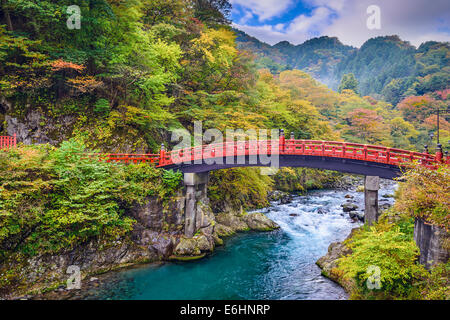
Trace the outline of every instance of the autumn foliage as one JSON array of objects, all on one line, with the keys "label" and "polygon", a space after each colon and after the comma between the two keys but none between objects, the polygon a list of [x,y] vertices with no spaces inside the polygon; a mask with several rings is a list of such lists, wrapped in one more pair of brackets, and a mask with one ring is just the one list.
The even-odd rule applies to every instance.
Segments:
[{"label": "autumn foliage", "polygon": [[404,173],[403,178],[404,182],[400,184],[398,199],[395,205],[396,210],[400,212],[404,212],[415,218],[420,218],[428,222],[441,227],[450,232],[450,167],[447,165],[442,165],[436,170],[431,170],[418,164],[412,166]]}]

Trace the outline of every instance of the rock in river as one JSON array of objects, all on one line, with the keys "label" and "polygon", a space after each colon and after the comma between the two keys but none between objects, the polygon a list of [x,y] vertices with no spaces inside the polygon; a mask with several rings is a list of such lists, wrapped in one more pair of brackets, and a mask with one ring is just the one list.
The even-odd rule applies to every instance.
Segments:
[{"label": "rock in river", "polygon": [[342,207],[344,212],[349,212],[358,210],[358,206],[356,204],[350,203],[345,203],[340,206]]},{"label": "rock in river", "polygon": [[266,217],[264,214],[260,213],[252,213],[248,214],[243,216],[243,217],[248,226],[251,230],[264,231],[268,231],[280,228],[278,224]]}]

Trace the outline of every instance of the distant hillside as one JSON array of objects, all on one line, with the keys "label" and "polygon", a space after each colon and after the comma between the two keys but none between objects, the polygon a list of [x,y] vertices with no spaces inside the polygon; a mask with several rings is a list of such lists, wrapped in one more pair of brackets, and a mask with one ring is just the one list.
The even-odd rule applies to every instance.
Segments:
[{"label": "distant hillside", "polygon": [[417,49],[408,42],[401,40],[397,35],[380,37],[370,39],[359,49],[344,45],[336,38],[326,36],[309,40],[299,45],[293,45],[285,40],[273,46],[262,42],[236,29],[238,46],[242,50],[250,50],[260,57],[257,61],[259,67],[267,67],[273,72],[288,69],[299,69],[308,73],[317,80],[336,90],[344,74],[353,73],[359,82],[358,92],[362,95],[370,95],[387,101],[396,104],[405,97],[418,94],[419,95],[445,89],[450,87],[450,44],[432,41],[424,43]]},{"label": "distant hillside", "polygon": [[[284,40],[273,46],[262,42],[255,38],[250,36],[239,30],[235,30],[237,37],[238,48],[251,51],[263,58],[269,58],[278,64],[285,66],[288,69],[300,69],[308,73],[318,80],[330,86],[333,84],[336,66],[348,55],[357,50],[352,47],[344,45],[336,38],[326,36],[309,40],[300,45],[295,46]],[[266,59],[260,59],[263,65],[271,63]]]}]

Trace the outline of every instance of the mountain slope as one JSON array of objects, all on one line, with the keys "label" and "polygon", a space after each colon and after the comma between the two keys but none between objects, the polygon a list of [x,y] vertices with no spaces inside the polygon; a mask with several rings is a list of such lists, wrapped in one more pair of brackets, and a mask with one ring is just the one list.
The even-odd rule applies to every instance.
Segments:
[{"label": "mountain slope", "polygon": [[336,91],[343,76],[349,73],[353,73],[359,82],[358,92],[363,96],[368,95],[385,100],[395,105],[402,99],[408,96],[427,93],[450,88],[450,43],[430,41],[423,44],[417,49],[408,42],[401,40],[397,35],[379,37],[367,40],[360,49],[344,45],[336,38],[324,36],[319,38],[314,38],[296,46],[284,41],[272,46],[262,42],[255,38],[250,36],[239,30],[235,30],[239,49],[252,51],[259,57],[260,67],[271,67],[270,61],[283,65],[288,69],[295,68],[306,72],[318,80]]},{"label": "mountain slope", "polygon": [[284,65],[289,69],[300,69],[310,74],[316,79],[331,86],[336,66],[348,55],[354,52],[357,49],[342,44],[337,38],[324,36],[324,37],[310,39],[302,44],[295,46],[286,41],[280,42],[273,46],[260,41],[257,39],[248,35],[244,32],[235,29],[237,37],[238,48],[251,51],[262,58],[269,58],[279,64]]}]

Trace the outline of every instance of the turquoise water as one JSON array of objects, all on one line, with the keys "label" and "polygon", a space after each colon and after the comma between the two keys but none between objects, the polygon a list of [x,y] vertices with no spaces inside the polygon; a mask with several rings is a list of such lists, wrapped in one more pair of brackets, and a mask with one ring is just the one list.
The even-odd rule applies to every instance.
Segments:
[{"label": "turquoise water", "polygon": [[[213,254],[199,261],[172,263],[157,266],[150,265],[112,274],[101,286],[88,294],[87,299],[345,299],[346,295],[342,288],[320,274],[320,269],[315,265],[315,261],[326,253],[329,243],[344,239],[354,227],[360,225],[351,221],[347,214],[343,215],[341,205],[345,200],[346,191],[329,191],[310,192],[307,196],[297,196],[292,203],[283,205],[275,204],[262,211],[281,226],[280,230],[264,233],[253,233],[240,234],[227,240],[225,246],[217,248]],[[361,206],[362,194],[355,194],[355,201]]]}]

